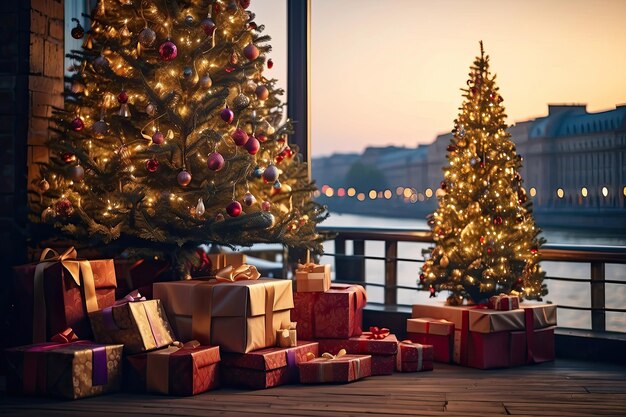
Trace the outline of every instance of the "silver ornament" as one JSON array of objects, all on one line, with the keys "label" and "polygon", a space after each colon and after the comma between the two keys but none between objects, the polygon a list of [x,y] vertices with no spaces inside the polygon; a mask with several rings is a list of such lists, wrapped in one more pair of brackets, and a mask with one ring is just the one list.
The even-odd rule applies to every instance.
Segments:
[{"label": "silver ornament", "polygon": [[83,180],[84,176],[84,169],[81,165],[77,165],[69,169],[70,177],[73,181],[79,182]]},{"label": "silver ornament", "polygon": [[138,38],[139,43],[144,47],[150,47],[155,42],[156,38],[156,33],[151,29],[147,27],[146,27],[139,33]]},{"label": "silver ornament", "polygon": [[251,80],[248,80],[244,85],[244,92],[248,93],[249,94],[255,93],[257,86],[255,82]]},{"label": "silver ornament", "polygon": [[149,116],[153,116],[156,114],[157,108],[154,104],[150,103],[146,106],[146,112]]},{"label": "silver ornament", "polygon": [[196,215],[198,216],[202,216],[205,212],[205,207],[202,198],[199,198],[198,201],[196,208]]},{"label": "silver ornament", "polygon": [[249,191],[244,195],[243,200],[244,204],[247,206],[252,206],[256,201],[256,199]]},{"label": "silver ornament", "polygon": [[239,110],[246,108],[250,103],[250,99],[244,94],[240,93],[234,98],[233,103],[233,107]]}]

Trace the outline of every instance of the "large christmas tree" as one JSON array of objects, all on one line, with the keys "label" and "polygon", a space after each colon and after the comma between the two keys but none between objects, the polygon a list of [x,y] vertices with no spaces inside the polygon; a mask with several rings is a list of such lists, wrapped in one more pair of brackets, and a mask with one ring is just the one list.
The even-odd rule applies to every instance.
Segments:
[{"label": "large christmas tree", "polygon": [[76,62],[72,76],[67,79],[66,107],[57,111],[57,132],[49,143],[50,158],[35,186],[32,210],[43,223],[54,225],[63,235],[83,244],[114,244],[122,248],[147,249],[147,253],[193,254],[198,244],[247,245],[262,242],[273,242],[320,251],[322,245],[314,227],[326,216],[325,210],[310,199],[314,186],[308,179],[307,166],[286,139],[292,123],[283,116],[282,92],[263,72],[274,64],[267,57],[270,37],[261,34],[264,27],[255,23],[248,0],[100,0],[90,17],[91,27],[87,32],[78,24],[71,36],[84,39],[83,49],[69,55]]},{"label": "large christmas tree", "polygon": [[433,293],[447,289],[451,294],[447,300],[450,305],[482,302],[494,294],[517,292],[522,298],[539,299],[547,293],[539,263],[539,248],[543,242],[532,215],[532,203],[528,198],[519,173],[522,161],[507,129],[501,95],[489,70],[489,57],[485,55],[481,41],[481,53],[472,66],[466,88],[462,89],[464,98],[458,117],[454,122],[453,137],[447,149],[448,164],[444,169],[444,178],[437,193],[439,208],[428,218],[436,245],[432,250],[431,255],[424,263],[420,277],[420,287]]}]

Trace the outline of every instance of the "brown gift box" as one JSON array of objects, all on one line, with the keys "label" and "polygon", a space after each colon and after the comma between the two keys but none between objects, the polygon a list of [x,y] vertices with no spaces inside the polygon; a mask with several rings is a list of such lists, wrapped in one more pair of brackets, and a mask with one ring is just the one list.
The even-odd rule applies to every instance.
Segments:
[{"label": "brown gift box", "polygon": [[180,281],[154,284],[153,291],[154,298],[160,298],[171,321],[178,338],[184,340],[197,340],[206,345],[219,345],[222,351],[243,353],[276,345],[276,331],[285,328],[291,323],[290,314],[293,304],[292,282],[288,280],[272,279],[260,279],[229,282],[221,282],[196,280]]},{"label": "brown gift box", "polygon": [[329,290],[331,286],[331,264],[318,265],[309,263],[310,264],[299,265],[295,273],[296,285],[296,292],[325,292]]},{"label": "brown gift box", "polygon": [[71,343],[46,343],[17,347],[6,350],[7,369],[7,392],[11,394],[40,395],[46,395],[71,399],[81,398],[119,391],[121,385],[122,371],[122,345],[102,345],[84,341],[78,341]]},{"label": "brown gift box", "polygon": [[167,317],[159,300],[140,301],[128,302],[101,310],[93,312],[89,314],[95,339],[100,343],[122,343],[126,352],[131,354],[155,349],[169,345],[174,341],[173,336]]}]

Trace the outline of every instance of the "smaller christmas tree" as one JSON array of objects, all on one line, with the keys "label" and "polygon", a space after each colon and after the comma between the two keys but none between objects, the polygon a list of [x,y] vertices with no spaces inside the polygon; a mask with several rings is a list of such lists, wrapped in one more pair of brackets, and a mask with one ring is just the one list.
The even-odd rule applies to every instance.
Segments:
[{"label": "smaller christmas tree", "polygon": [[466,88],[462,89],[465,98],[458,117],[454,122],[453,137],[447,149],[448,164],[444,169],[444,178],[437,193],[439,207],[428,219],[436,245],[422,267],[419,288],[431,291],[431,296],[444,289],[451,293],[447,301],[451,305],[461,305],[464,301],[478,303],[500,293],[519,293],[520,297],[539,300],[547,292],[539,262],[539,249],[544,240],[538,237],[541,231],[536,227],[532,214],[532,204],[526,194],[519,171],[522,161],[507,129],[502,97],[489,70],[489,57],[485,55],[481,41],[481,53],[472,66]]}]

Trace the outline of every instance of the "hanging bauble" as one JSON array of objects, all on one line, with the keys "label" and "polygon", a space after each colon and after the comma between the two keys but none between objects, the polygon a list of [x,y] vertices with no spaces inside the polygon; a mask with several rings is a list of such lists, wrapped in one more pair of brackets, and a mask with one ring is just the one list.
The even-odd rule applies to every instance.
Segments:
[{"label": "hanging bauble", "polygon": [[205,212],[206,211],[204,203],[202,198],[199,198],[196,206],[195,213],[198,216],[202,216]]},{"label": "hanging bauble", "polygon": [[81,25],[78,19],[72,17],[71,21],[75,21],[76,22],[76,26],[75,27],[71,29],[71,36],[75,39],[81,39],[84,35],[85,31],[83,27]]},{"label": "hanging bauble", "polygon": [[153,116],[156,114],[157,108],[155,104],[149,103],[146,107],[146,112],[149,116]]},{"label": "hanging bauble", "polygon": [[163,144],[165,140],[165,136],[161,131],[157,130],[152,136],[152,143],[156,145],[159,145]]},{"label": "hanging bauble", "polygon": [[240,215],[242,212],[242,208],[241,204],[237,201],[233,201],[227,205],[226,210],[227,214],[232,217],[236,217]]},{"label": "hanging bauble", "polygon": [[262,202],[261,206],[263,211],[269,212],[271,208],[271,203],[268,201],[266,200]]},{"label": "hanging bauble", "polygon": [[204,31],[207,36],[211,36],[214,32],[216,28],[216,24],[211,18],[207,18],[202,21],[200,25],[201,27]]},{"label": "hanging bauble", "polygon": [[67,217],[71,216],[73,214],[74,210],[72,202],[71,202],[68,198],[64,197],[56,201],[54,207],[56,214],[60,216]]},{"label": "hanging bauble", "polygon": [[76,160],[76,156],[72,153],[70,152],[66,152],[62,154],[62,159],[64,162],[64,163],[68,164],[75,161]]},{"label": "hanging bauble", "polygon": [[453,145],[448,145],[446,149],[447,149],[448,152],[452,152],[456,150],[456,147]]},{"label": "hanging bauble", "polygon": [[258,166],[254,168],[252,175],[255,178],[261,178],[263,173],[263,169]]},{"label": "hanging bauble", "polygon": [[259,141],[253,136],[250,136],[248,140],[245,144],[244,147],[248,152],[249,154],[254,155],[259,151],[260,145]]},{"label": "hanging bauble", "polygon": [[104,120],[100,119],[100,120],[94,123],[92,127],[92,131],[94,134],[96,138],[101,138],[105,136],[108,130],[108,126],[106,122]]},{"label": "hanging bauble", "polygon": [[82,130],[84,128],[84,124],[83,120],[79,117],[77,117],[71,121],[70,126],[70,127],[72,130],[77,132]]},{"label": "hanging bauble", "polygon": [[244,84],[244,92],[248,94],[252,94],[255,93],[257,86],[257,85],[254,81],[250,80],[247,80]]},{"label": "hanging bauble", "polygon": [[493,224],[496,225],[501,225],[503,222],[503,218],[500,216],[495,216],[493,219]]},{"label": "hanging bauble", "polygon": [[444,190],[446,189],[447,185],[445,181],[442,181],[440,184],[440,188]]},{"label": "hanging bauble", "polygon": [[84,92],[84,84],[81,82],[77,80],[74,80],[71,85],[70,90],[71,92],[75,94],[79,94]]},{"label": "hanging bauble", "polygon": [[211,87],[213,82],[209,74],[207,74],[200,78],[199,82],[200,86],[207,89]]},{"label": "hanging bauble", "polygon": [[50,185],[47,180],[43,179],[38,183],[38,190],[42,193],[43,193],[49,190],[50,186]]},{"label": "hanging bauble", "polygon": [[84,177],[85,172],[83,167],[81,165],[77,165],[72,167],[69,169],[69,176],[73,181],[78,182],[82,181]]},{"label": "hanging bauble", "polygon": [[193,71],[191,67],[184,67],[183,72],[183,77],[186,78],[190,78],[193,73]]},{"label": "hanging bauble", "polygon": [[419,278],[420,283],[424,283],[423,282],[425,278],[426,277],[424,273],[420,273]]},{"label": "hanging bauble", "polygon": [[247,9],[250,6],[251,0],[239,0],[239,4],[243,9]]},{"label": "hanging bauble", "polygon": [[42,212],[41,217],[41,219],[43,223],[47,223],[52,222],[55,217],[56,217],[56,213],[54,209],[52,207],[48,207]]},{"label": "hanging bauble", "polygon": [[533,254],[537,254],[538,252],[538,248],[536,247],[532,247],[531,249],[531,253]]},{"label": "hanging bauble", "polygon": [[266,142],[268,139],[266,135],[262,134],[256,134],[256,138],[262,143]]},{"label": "hanging bauble", "polygon": [[266,100],[269,96],[269,91],[265,85],[260,85],[255,89],[255,93],[258,99],[261,100]]},{"label": "hanging bauble", "polygon": [[177,181],[180,186],[184,187],[186,186],[191,182],[192,178],[191,174],[187,171],[186,170],[182,170],[177,176]]},{"label": "hanging bauble", "polygon": [[268,69],[272,69],[274,64],[272,59],[270,58],[267,62],[267,67]]},{"label": "hanging bauble", "polygon": [[228,123],[228,124],[232,123],[232,122],[234,118],[234,113],[227,107],[220,112],[220,116],[224,122]]},{"label": "hanging bauble", "polygon": [[249,106],[250,102],[250,100],[245,94],[239,93],[233,100],[233,107],[238,110],[241,110]]},{"label": "hanging bauble", "polygon": [[232,133],[231,137],[236,145],[238,146],[242,146],[246,144],[249,138],[248,134],[243,130],[239,128],[238,128]]},{"label": "hanging bauble", "polygon": [[188,15],[186,16],[185,17],[185,23],[189,25],[191,25],[194,21],[194,20],[193,16],[189,15]]},{"label": "hanging bauble", "polygon": [[165,41],[159,48],[159,53],[161,57],[164,61],[170,61],[176,58],[177,54],[177,48],[175,44],[171,41]]},{"label": "hanging bauble", "polygon": [[246,192],[243,198],[243,201],[246,206],[251,206],[256,203],[256,199],[253,194],[252,195],[249,191],[247,192]]},{"label": "hanging bauble", "polygon": [[107,69],[109,68],[109,63],[108,59],[104,56],[100,54],[93,62],[93,66],[95,70],[99,72],[103,72]]},{"label": "hanging bauble", "polygon": [[122,91],[118,94],[117,99],[119,104],[120,102],[120,109],[118,114],[123,117],[127,117],[126,118],[130,117],[130,111],[128,105],[128,101],[129,97],[127,92],[126,91]]},{"label": "hanging bauble", "polygon": [[159,163],[157,159],[155,158],[153,158],[146,161],[146,168],[148,172],[152,173],[156,172],[159,166]]},{"label": "hanging bauble", "polygon": [[251,61],[257,59],[259,55],[259,51],[257,47],[252,43],[250,43],[243,49],[243,53],[246,58]]},{"label": "hanging bauble", "polygon": [[279,176],[279,170],[275,165],[271,164],[267,167],[266,167],[263,173],[263,178],[266,183],[268,183],[273,182],[277,180]]},{"label": "hanging bauble", "polygon": [[224,167],[225,163],[224,157],[218,152],[213,152],[208,155],[207,161],[207,165],[209,169],[216,172],[221,170]]},{"label": "hanging bauble", "polygon": [[489,99],[492,101],[496,100],[497,96],[497,94],[493,91],[489,93]]},{"label": "hanging bauble", "polygon": [[138,41],[143,47],[147,48],[152,46],[156,40],[156,34],[153,30],[148,27],[144,27],[146,28],[142,29],[138,36]]}]

